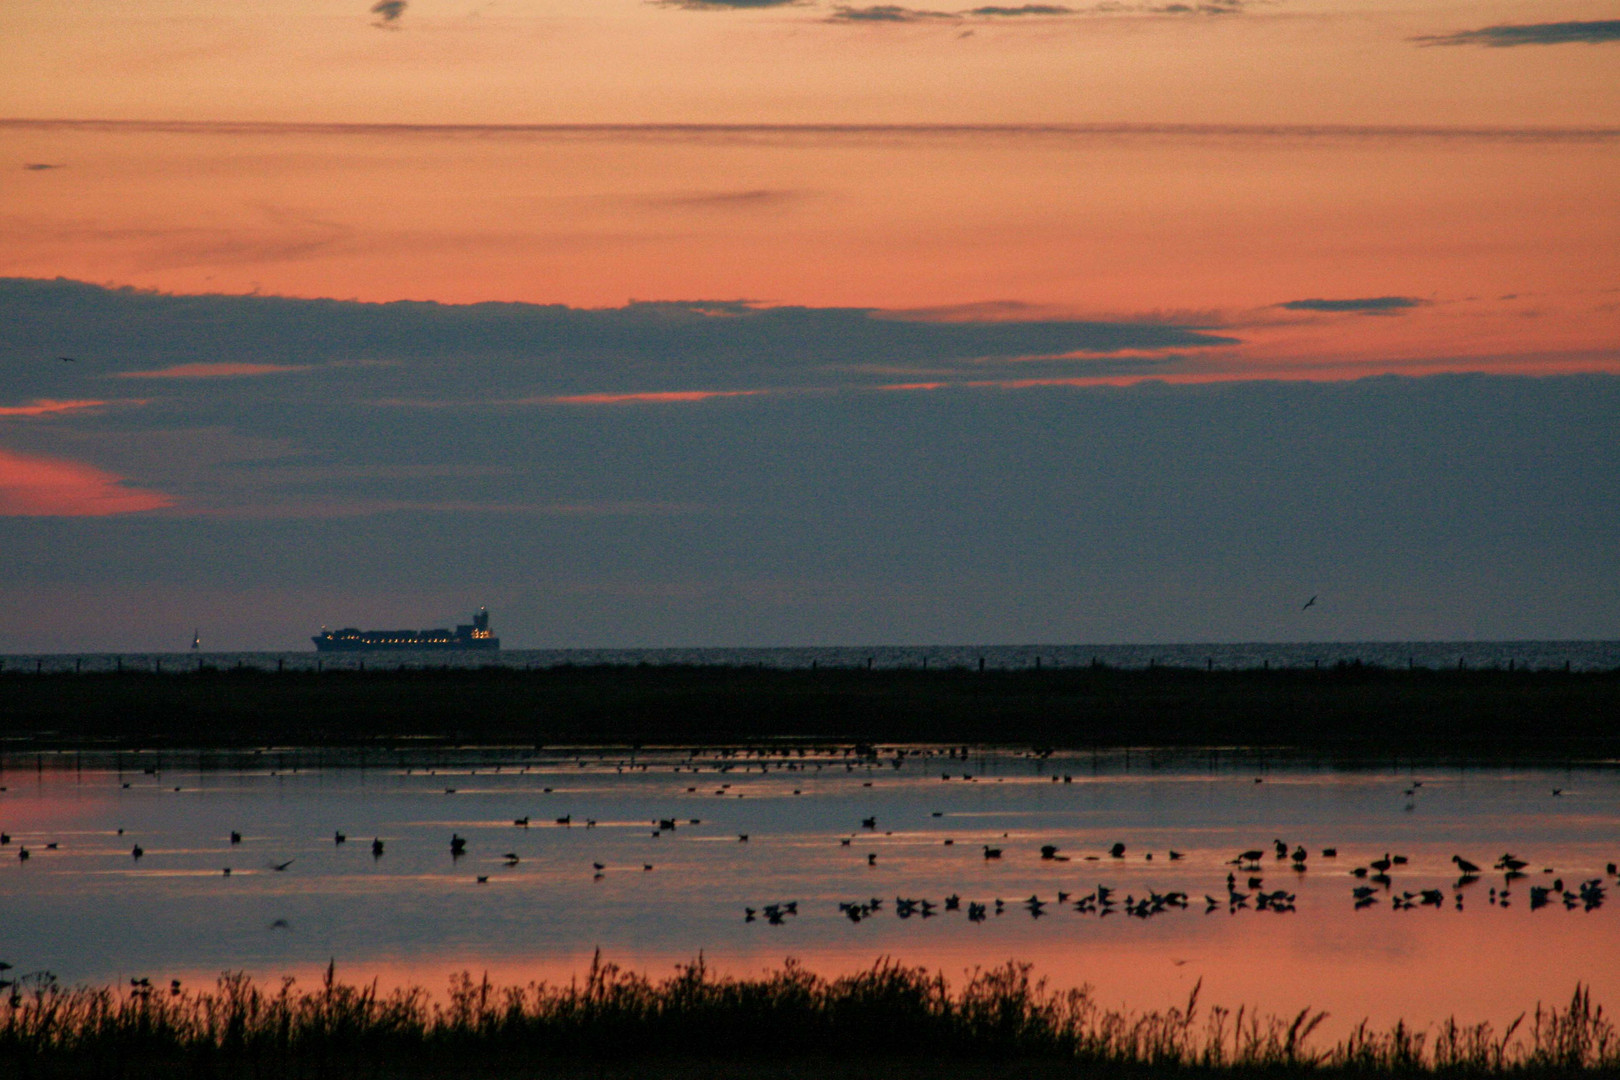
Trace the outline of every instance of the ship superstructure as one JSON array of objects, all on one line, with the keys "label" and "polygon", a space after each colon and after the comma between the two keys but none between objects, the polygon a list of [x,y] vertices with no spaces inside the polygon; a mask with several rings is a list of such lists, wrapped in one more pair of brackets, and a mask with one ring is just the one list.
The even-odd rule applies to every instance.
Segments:
[{"label": "ship superstructure", "polygon": [[416,630],[361,630],[353,627],[334,630],[322,629],[321,633],[311,638],[319,652],[388,651],[498,650],[501,643],[489,630],[489,612],[481,606],[470,624],[459,624],[453,631],[447,628]]}]

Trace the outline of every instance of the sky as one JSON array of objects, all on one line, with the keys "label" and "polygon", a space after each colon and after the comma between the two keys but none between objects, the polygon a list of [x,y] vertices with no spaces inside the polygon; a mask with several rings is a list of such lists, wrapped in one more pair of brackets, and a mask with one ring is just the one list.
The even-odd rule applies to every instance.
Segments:
[{"label": "sky", "polygon": [[612,0],[286,0],[273,6],[154,0],[109,5],[23,0],[0,6],[0,653],[184,648],[194,627],[217,649],[302,648],[319,625],[448,626],[484,603],[509,647],[1620,637],[1620,11],[1612,3],[1257,0],[980,6]]}]

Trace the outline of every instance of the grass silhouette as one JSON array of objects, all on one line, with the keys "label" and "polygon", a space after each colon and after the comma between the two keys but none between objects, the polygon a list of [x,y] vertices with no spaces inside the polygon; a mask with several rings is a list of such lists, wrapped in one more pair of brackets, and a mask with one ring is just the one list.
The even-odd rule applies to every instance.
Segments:
[{"label": "grass silhouette", "polygon": [[858,974],[826,979],[793,961],[758,979],[715,975],[700,958],[658,981],[597,959],[586,975],[566,983],[500,987],[463,973],[441,999],[418,987],[391,991],[339,982],[330,966],[320,984],[306,990],[290,978],[266,987],[239,973],[224,973],[213,988],[199,991],[140,982],[127,989],[65,987],[43,974],[25,979],[0,1000],[0,1072],[16,1077],[190,1076],[194,1077],[699,1076],[750,1078],[830,1076],[972,1077],[1206,1074],[1212,1075],[1591,1076],[1620,1074],[1620,1043],[1613,1024],[1580,986],[1566,1007],[1537,1008],[1502,1030],[1450,1021],[1420,1031],[1403,1023],[1382,1031],[1363,1024],[1335,1044],[1313,1044],[1325,1014],[1308,1010],[1284,1018],[1200,1003],[1196,986],[1184,1006],[1153,1012],[1123,1012],[1101,1007],[1086,989],[1052,990],[1022,962],[976,971],[955,987],[941,974],[883,959]]}]

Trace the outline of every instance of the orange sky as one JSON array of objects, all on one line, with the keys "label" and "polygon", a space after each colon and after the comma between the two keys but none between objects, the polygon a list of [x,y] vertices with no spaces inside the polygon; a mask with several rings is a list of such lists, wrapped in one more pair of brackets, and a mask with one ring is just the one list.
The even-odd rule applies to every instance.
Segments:
[{"label": "orange sky", "polygon": [[[162,0],[88,8],[68,0],[39,0],[0,8],[0,119],[132,122],[122,126],[8,123],[0,127],[0,275],[71,278],[176,291],[617,306],[629,299],[747,298],[767,303],[922,308],[1003,301],[1092,317],[1189,316],[1241,328],[1244,345],[1210,361],[1210,374],[1346,376],[1379,370],[1615,370],[1620,307],[1620,92],[1614,43],[1434,46],[1419,40],[1495,26],[1613,18],[1612,5],[1587,1],[1231,0],[1226,14],[1171,14],[1151,2],[1000,19],[928,4],[955,17],[839,22],[852,9],[816,0],[757,10],[625,0],[413,0],[392,20],[360,0],[293,0],[268,7]],[[1424,300],[1397,317],[1278,318],[1272,305],[1295,299],[1391,296]],[[495,130],[464,125],[761,125],[753,130]],[[775,125],[1012,125],[1002,131],[804,131]]]},{"label": "orange sky", "polygon": [[[748,299],[763,303],[935,310],[968,304],[973,314],[1012,318],[1055,313],[1093,318],[1169,317],[1230,328],[1244,344],[1203,356],[1204,374],[1337,377],[1380,372],[1618,370],[1615,333],[1620,317],[1620,137],[1296,129],[1092,130],[646,130],[328,129],[9,124],[0,130],[11,161],[0,276],[63,277],[179,292],[261,293],[370,300],[519,301],[601,307],[638,299]],[[1288,300],[1389,297],[1415,301],[1395,314],[1279,311]]]},{"label": "orange sky", "polygon": [[[472,123],[713,122],[1197,122],[1613,125],[1620,96],[1607,47],[1421,48],[1410,39],[1497,25],[1616,18],[1613,4],[1594,0],[1228,0],[1228,15],[1165,15],[1152,0],[1112,5],[1076,3],[1070,16],[836,23],[838,4],[812,0],[764,10],[695,10],[643,0],[411,0],[387,30],[365,0],[284,0],[274,5],[223,4],[213,0],[142,0],[89,7],[74,0],[32,0],[0,9],[0,98],[6,115],[69,118]],[[956,12],[975,7],[918,2],[909,8]]]},{"label": "orange sky", "polygon": [[[1135,365],[1076,365],[1074,377],[1003,355],[983,370],[912,363],[888,380],[894,391],[1129,382],[1340,379],[1387,374],[1620,372],[1620,42],[1612,3],[1575,0],[1220,0],[1221,13],[1174,13],[1166,3],[1078,4],[1062,15],[994,17],[923,3],[950,18],[871,19],[864,6],[814,0],[755,10],[634,0],[412,0],[391,20],[363,0],[285,0],[272,6],[149,0],[110,5],[35,0],[0,5],[0,277],[74,280],[182,294],[258,294],[371,301],[518,302],[615,309],[631,301],[720,301],[880,310],[913,319],[1068,319],[1180,323],[1222,340],[1109,356]],[[156,434],[116,435],[153,396],[177,425],[204,423],[174,403],[203,378],[275,397],[269,380],[315,379],[316,362],[297,354],[166,355],[162,347],[72,384],[17,375],[0,398],[0,516],[176,514],[253,504],[206,454],[159,453]],[[513,390],[512,397],[580,412],[712,408],[842,385],[681,383],[665,374]],[[420,502],[391,491],[361,498],[364,507],[478,508],[488,503],[450,491]],[[253,443],[304,453],[304,432]],[[601,505],[665,505],[659,493]],[[534,505],[576,506],[568,492]]]}]

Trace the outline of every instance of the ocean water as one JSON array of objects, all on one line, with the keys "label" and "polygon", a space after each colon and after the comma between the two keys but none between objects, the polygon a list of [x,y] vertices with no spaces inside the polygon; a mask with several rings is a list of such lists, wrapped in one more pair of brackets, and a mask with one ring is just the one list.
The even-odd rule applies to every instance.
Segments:
[{"label": "ocean water", "polygon": [[1389,667],[1484,668],[1509,666],[1583,671],[1620,669],[1620,641],[1519,641],[1480,641],[1059,645],[854,646],[825,647],[596,649],[503,649],[493,653],[453,652],[415,652],[356,654],[317,654],[313,651],[267,652],[82,653],[0,655],[0,669],[45,671],[112,671],[120,667],[177,669],[187,665],[298,669],[397,666],[428,666],[540,668],[561,665],[633,664],[744,665],[772,668],[847,667],[976,667],[982,659],[990,669],[1028,668],[1038,663],[1065,668],[1100,663],[1124,669],[1159,665],[1224,669],[1327,666],[1346,661]]},{"label": "ocean water", "polygon": [[[26,978],[49,972],[70,983],[111,983],[134,977],[208,982],[226,970],[309,979],[333,961],[341,978],[438,989],[463,969],[505,983],[566,980],[585,971],[594,955],[659,976],[699,956],[720,972],[757,974],[793,957],[829,975],[868,966],[882,956],[939,969],[956,980],[975,967],[1024,959],[1057,986],[1091,985],[1102,1003],[1144,1009],[1179,1003],[1200,982],[1204,1002],[1290,1013],[1308,1006],[1328,1010],[1330,1035],[1362,1019],[1432,1023],[1448,1016],[1505,1023],[1538,1002],[1564,1002],[1580,982],[1611,1008],[1620,1002],[1620,878],[1620,771],[1613,768],[1334,769],[1207,752],[1028,754],[916,746],[864,758],[851,752],[589,754],[482,750],[336,756],[297,749],[240,755],[62,753],[0,759],[0,958]],[[1402,856],[1385,881],[1351,874],[1386,856]],[[1507,853],[1526,861],[1524,878],[1491,869]],[[1304,850],[1303,866],[1276,855],[1275,842]],[[1187,896],[1143,913],[1143,897]],[[1253,870],[1232,861],[1251,848],[1262,853]],[[1462,877],[1454,854],[1485,869]]]}]

